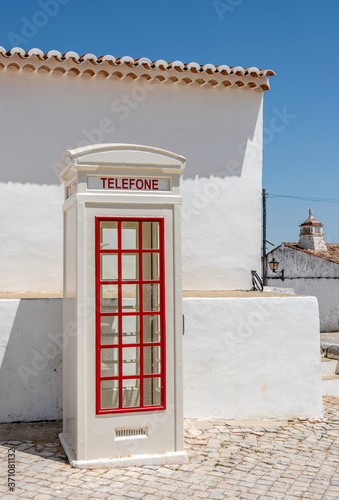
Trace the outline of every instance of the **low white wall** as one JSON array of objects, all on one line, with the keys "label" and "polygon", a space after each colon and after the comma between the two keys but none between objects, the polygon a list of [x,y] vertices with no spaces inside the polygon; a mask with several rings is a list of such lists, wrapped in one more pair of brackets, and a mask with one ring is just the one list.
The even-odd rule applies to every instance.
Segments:
[{"label": "low white wall", "polygon": [[0,422],[47,420],[62,419],[62,299],[26,299],[0,300]]},{"label": "low white wall", "polygon": [[201,417],[235,419],[259,419],[272,418],[315,417],[321,414],[320,342],[317,300],[313,297],[289,297],[276,298],[184,298],[185,329],[184,342],[184,417]]},{"label": "low white wall", "polygon": [[339,332],[339,310],[338,306],[339,294],[339,279],[298,279],[290,280],[286,279],[284,282],[270,279],[267,284],[270,286],[276,286],[289,288],[293,288],[297,294],[314,296],[317,298],[319,306],[320,326],[320,332]]},{"label": "low white wall", "polygon": [[[303,417],[319,416],[321,411],[320,346],[317,301],[312,297],[289,297],[261,298],[184,298],[183,303],[185,318],[184,352],[184,417],[209,417],[235,419],[253,419]],[[62,299],[0,300],[0,422],[58,419],[62,418]]]},{"label": "low white wall", "polygon": [[[297,294],[314,296],[319,300],[320,332],[334,332],[339,331],[339,310],[338,306],[339,290],[339,265],[315,256],[281,245],[269,253],[269,260],[274,257],[279,263],[279,270],[284,269],[285,276],[285,280],[274,279],[274,273],[268,269],[268,286],[275,286],[287,288],[293,288]],[[315,277],[323,277],[319,279],[315,279]]]}]

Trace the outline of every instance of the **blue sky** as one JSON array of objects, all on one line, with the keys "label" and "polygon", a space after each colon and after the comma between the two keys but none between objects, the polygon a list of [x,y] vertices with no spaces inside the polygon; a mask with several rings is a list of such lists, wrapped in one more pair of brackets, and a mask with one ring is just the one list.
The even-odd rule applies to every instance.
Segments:
[{"label": "blue sky", "polygon": [[[264,162],[263,185],[269,193],[296,196],[339,200],[338,129],[339,102],[337,87],[339,78],[339,29],[339,2],[335,0],[175,0],[168,1],[140,0],[12,0],[2,5],[0,24],[0,44],[8,49],[14,46],[20,46],[27,50],[36,46],[44,51],[56,49],[62,52],[73,50],[79,53],[112,54],[117,57],[124,55],[188,62],[251,66],[274,69],[277,75],[271,78],[271,91],[264,93]],[[339,242],[339,203],[325,203],[285,198],[268,198],[268,239],[278,245],[282,241],[296,241],[298,237],[298,225],[308,216],[308,207],[313,206],[315,216],[323,223],[327,242]],[[271,121],[277,112],[285,115],[285,126],[279,131],[272,130]],[[41,15],[44,10],[49,14]]]}]

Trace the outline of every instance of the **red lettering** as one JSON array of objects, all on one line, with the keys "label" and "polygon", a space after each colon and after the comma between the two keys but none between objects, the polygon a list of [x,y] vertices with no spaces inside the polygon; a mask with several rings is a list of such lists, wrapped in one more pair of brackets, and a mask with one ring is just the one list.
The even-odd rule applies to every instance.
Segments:
[{"label": "red lettering", "polygon": [[[105,189],[126,189],[124,190],[132,189],[135,187],[139,190],[145,189],[146,190],[159,190],[159,179],[145,179],[125,178],[121,179],[115,178],[109,178],[103,177],[99,179],[102,181],[102,188]],[[72,189],[70,185],[69,190]]]}]

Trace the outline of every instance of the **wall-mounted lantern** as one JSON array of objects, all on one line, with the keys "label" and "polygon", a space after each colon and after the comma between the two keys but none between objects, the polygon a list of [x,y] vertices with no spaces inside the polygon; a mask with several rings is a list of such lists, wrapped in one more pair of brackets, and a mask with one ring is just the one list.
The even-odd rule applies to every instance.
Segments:
[{"label": "wall-mounted lantern", "polygon": [[277,274],[277,277],[283,281],[284,281],[284,270],[283,270],[280,272],[277,271],[279,264],[280,263],[273,258],[272,257],[272,261],[269,262],[270,269],[276,274]]}]

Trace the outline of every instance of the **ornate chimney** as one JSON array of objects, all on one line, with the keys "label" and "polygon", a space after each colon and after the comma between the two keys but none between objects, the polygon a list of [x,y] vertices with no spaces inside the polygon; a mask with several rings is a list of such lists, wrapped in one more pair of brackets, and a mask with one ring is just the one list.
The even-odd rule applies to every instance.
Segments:
[{"label": "ornate chimney", "polygon": [[313,211],[311,207],[309,210],[309,216],[300,226],[300,231],[299,246],[304,249],[309,250],[316,252],[322,253],[326,253],[328,252],[324,238],[323,230],[322,232],[323,225],[316,220],[313,216]]}]

